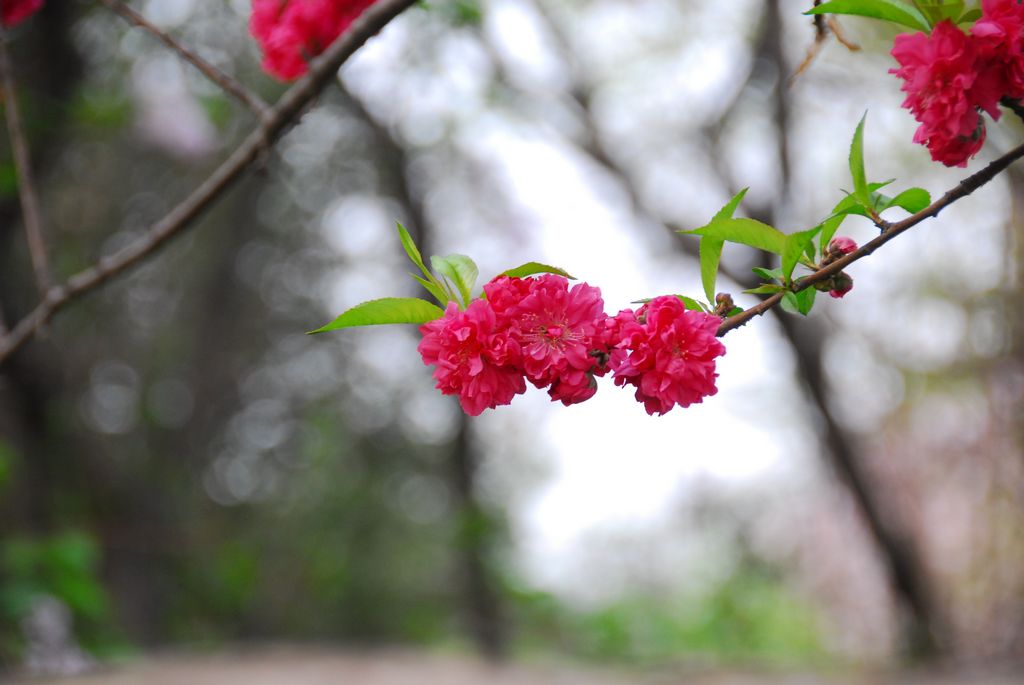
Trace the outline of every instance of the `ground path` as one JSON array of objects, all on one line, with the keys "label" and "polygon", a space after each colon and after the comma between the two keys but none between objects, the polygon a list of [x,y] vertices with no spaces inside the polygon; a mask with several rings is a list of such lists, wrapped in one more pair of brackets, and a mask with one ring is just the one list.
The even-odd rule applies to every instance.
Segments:
[{"label": "ground path", "polygon": [[537,665],[492,666],[464,656],[425,654],[407,651],[365,652],[361,653],[322,649],[276,647],[208,656],[165,655],[73,678],[17,678],[4,680],[5,685],[1017,685],[1024,682],[1024,673],[993,676],[938,674],[887,674],[837,675],[730,673],[663,673],[646,675],[598,668]]}]

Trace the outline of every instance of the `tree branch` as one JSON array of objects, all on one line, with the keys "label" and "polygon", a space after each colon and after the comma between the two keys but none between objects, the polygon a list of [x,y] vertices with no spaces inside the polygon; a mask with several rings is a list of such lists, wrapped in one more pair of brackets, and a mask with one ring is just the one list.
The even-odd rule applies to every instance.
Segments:
[{"label": "tree branch", "polygon": [[[855,251],[816,271],[797,280],[790,291],[798,292],[831,278],[851,264],[870,254],[891,240],[929,218],[935,217],[946,207],[967,196],[986,184],[1013,163],[1024,156],[1024,144],[998,158],[981,170],[968,177],[926,208],[896,223],[887,224],[883,233]],[[752,319],[765,313],[780,303],[786,292],[781,292],[772,295],[758,304],[723,321],[718,330],[718,336],[723,336],[730,331],[744,325]]]},{"label": "tree branch", "polygon": [[186,198],[136,240],[115,253],[100,258],[96,264],[74,275],[63,285],[51,287],[41,302],[5,336],[0,339],[0,363],[30,340],[58,311],[70,302],[135,266],[193,223],[211,204],[241,178],[242,174],[258,161],[267,144],[278,139],[289,126],[294,123],[308,104],[335,78],[337,70],[360,47],[399,14],[414,4],[417,0],[380,0],[363,14],[328,50],[311,62],[309,73],[289,89],[269,111],[261,123],[217,169]]},{"label": "tree branch", "polygon": [[229,75],[223,72],[170,35],[165,32],[120,0],[98,0],[104,5],[119,15],[132,25],[145,30],[154,36],[201,72],[206,78],[237,99],[254,112],[257,117],[262,120],[266,117],[270,107],[264,100]]},{"label": "tree branch", "polygon": [[38,287],[41,295],[45,295],[53,283],[53,277],[46,250],[42,225],[42,216],[31,167],[31,158],[26,134],[21,122],[16,93],[16,86],[8,46],[7,37],[0,28],[0,88],[2,86],[5,115],[17,176],[19,195],[29,251]]}]

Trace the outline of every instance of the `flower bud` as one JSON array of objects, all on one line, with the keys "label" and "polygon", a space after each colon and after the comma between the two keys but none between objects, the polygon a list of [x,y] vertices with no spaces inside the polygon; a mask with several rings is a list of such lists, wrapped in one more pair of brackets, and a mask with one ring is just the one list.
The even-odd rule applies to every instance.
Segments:
[{"label": "flower bud", "polygon": [[854,252],[858,247],[855,241],[848,237],[842,236],[837,236],[830,241],[827,248],[827,253],[835,256],[835,258]]},{"label": "flower bud", "polygon": [[714,313],[717,316],[724,318],[736,307],[733,299],[729,293],[718,293],[715,300],[716,306]]},{"label": "flower bud", "polygon": [[830,286],[829,295],[834,298],[839,299],[852,290],[854,284],[852,278],[844,272],[840,272],[833,277],[829,282]]}]

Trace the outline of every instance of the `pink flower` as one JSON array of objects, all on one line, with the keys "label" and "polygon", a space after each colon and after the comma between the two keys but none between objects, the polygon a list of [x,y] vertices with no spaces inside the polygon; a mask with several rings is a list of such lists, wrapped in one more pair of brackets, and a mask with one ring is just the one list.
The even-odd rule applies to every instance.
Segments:
[{"label": "pink flower", "polygon": [[309,59],[325,51],[374,0],[252,0],[252,14],[250,20],[250,31],[257,40],[264,54],[262,66],[265,71],[283,81],[293,80],[307,72]]},{"label": "pink flower", "polygon": [[457,394],[464,412],[475,417],[487,409],[510,403],[515,395],[525,392],[526,385],[522,373],[518,370],[519,346],[505,331],[498,328],[494,310],[486,300],[473,300],[464,312],[454,303],[449,303],[443,318],[423,324],[419,329],[424,337],[417,348],[425,364],[437,366],[432,376],[438,381],[436,387],[445,395]]},{"label": "pink flower", "polygon": [[23,21],[33,14],[40,10],[44,4],[44,0],[0,0],[0,23],[7,27],[11,27],[16,25]]},{"label": "pink flower", "polygon": [[903,103],[921,124],[914,135],[914,141],[927,146],[933,159],[949,166],[965,166],[968,159],[979,151],[985,140],[985,127],[977,108],[985,109],[994,119],[999,117],[998,101],[1001,94],[997,82],[988,76],[978,77],[984,67],[974,41],[948,20],[936,25],[930,36],[922,33],[898,35],[891,53],[901,67],[890,70],[905,81],[902,90],[908,94]]},{"label": "pink flower", "polygon": [[606,371],[599,363],[602,345],[596,338],[599,328],[606,317],[599,289],[582,282],[569,289],[567,278],[546,273],[536,278],[524,279],[501,276],[484,286],[485,295],[522,351],[521,368],[527,379],[537,387],[549,387],[549,396],[568,405],[589,399],[596,391],[595,375],[601,375]]},{"label": "pink flower", "polygon": [[715,359],[725,353],[725,347],[715,336],[722,319],[705,313],[688,310],[676,296],[662,296],[653,299],[636,312],[625,310],[614,318],[612,328],[618,340],[610,362],[617,385],[631,384],[636,387],[636,400],[643,402],[648,413],[663,415],[677,405],[686,407],[716,393]]},{"label": "pink flower", "polygon": [[854,252],[857,248],[857,243],[850,238],[843,236],[837,236],[830,241],[827,247],[827,252],[839,255],[846,255]]},{"label": "pink flower", "polygon": [[977,44],[979,54],[986,65],[981,75],[988,90],[994,91],[996,101],[1002,96],[1018,99],[1024,96],[1024,15],[1024,7],[1015,0],[983,0],[982,5],[983,16],[972,27],[971,34]]}]

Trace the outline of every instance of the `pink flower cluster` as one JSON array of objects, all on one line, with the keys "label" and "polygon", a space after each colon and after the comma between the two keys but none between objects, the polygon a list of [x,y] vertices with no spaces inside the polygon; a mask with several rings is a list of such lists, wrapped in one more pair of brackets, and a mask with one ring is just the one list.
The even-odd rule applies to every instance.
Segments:
[{"label": "pink flower cluster", "polygon": [[716,316],[686,310],[682,302],[672,295],[656,298],[636,311],[624,310],[614,317],[607,316],[599,288],[582,283],[570,287],[566,278],[550,274],[532,278],[499,277],[484,286],[485,298],[472,301],[464,312],[451,302],[442,318],[420,326],[423,338],[418,348],[425,364],[435,366],[436,387],[445,395],[458,395],[465,413],[475,416],[490,408],[506,404],[526,389],[526,380],[538,388],[546,388],[552,400],[568,405],[588,400],[597,390],[596,379],[612,371],[617,385],[635,385],[637,397],[651,414],[664,414],[677,404],[685,407],[715,393],[715,359],[726,351],[715,335],[721,320]]},{"label": "pink flower cluster", "polygon": [[904,80],[902,90],[907,94],[903,106],[909,109],[920,124],[913,140],[928,147],[933,159],[949,166],[966,166],[967,160],[979,151],[985,141],[986,129],[980,112],[987,112],[995,121],[1000,118],[999,102],[1001,98],[1017,99],[1024,96],[1024,6],[1016,0],[982,0],[982,16],[967,34],[947,19],[936,25],[930,35],[919,33],[898,35],[891,53],[900,66],[890,71]]},{"label": "pink flower cluster", "polygon": [[307,72],[308,61],[328,48],[374,0],[252,0],[252,12],[250,20],[250,30],[262,49],[264,56],[262,67],[266,72],[283,81],[294,80]]},{"label": "pink flower cluster", "polygon": [[0,22],[4,26],[11,27],[20,23],[41,9],[44,3],[44,0],[0,0]]}]

